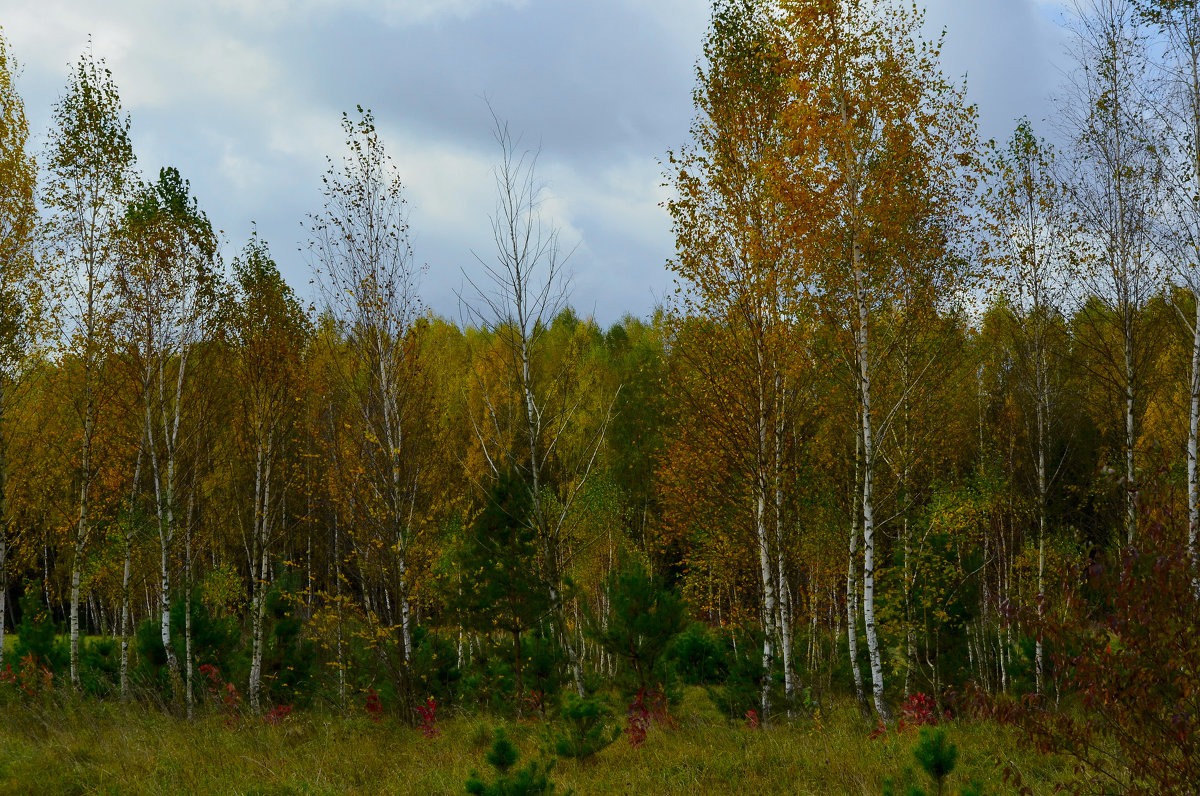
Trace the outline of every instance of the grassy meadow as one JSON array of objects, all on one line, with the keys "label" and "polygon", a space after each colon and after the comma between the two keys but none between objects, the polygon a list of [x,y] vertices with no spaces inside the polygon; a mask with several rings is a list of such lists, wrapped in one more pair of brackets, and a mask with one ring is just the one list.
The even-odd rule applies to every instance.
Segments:
[{"label": "grassy meadow", "polygon": [[[490,777],[484,757],[499,726],[522,752],[518,767],[532,759],[548,759],[544,724],[461,716],[438,721],[439,736],[430,738],[386,718],[375,724],[365,714],[347,717],[300,711],[274,726],[246,717],[227,727],[223,717],[211,711],[190,723],[144,706],[79,700],[54,694],[33,703],[14,702],[0,707],[0,794],[465,794],[464,784],[473,768]],[[675,726],[652,728],[642,748],[634,749],[623,737],[587,761],[557,760],[551,774],[557,793],[598,794],[795,793],[880,794],[887,779],[929,787],[910,754],[918,736],[913,729],[874,738],[852,703],[838,704],[825,716],[763,731],[733,724],[716,712],[703,689],[691,688],[674,710]],[[947,793],[956,793],[974,779],[988,794],[1017,792],[1004,782],[1003,767],[1015,768],[1035,793],[1048,792],[1059,780],[1065,765],[1020,748],[1010,731],[990,723],[963,722],[944,725],[959,750],[959,764],[947,782]]]}]

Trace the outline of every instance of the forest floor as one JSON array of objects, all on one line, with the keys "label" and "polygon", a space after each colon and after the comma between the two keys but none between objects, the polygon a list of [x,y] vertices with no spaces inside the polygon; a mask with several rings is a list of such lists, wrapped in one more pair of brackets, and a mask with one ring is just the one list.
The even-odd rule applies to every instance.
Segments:
[{"label": "forest floor", "polygon": [[[49,696],[37,703],[0,705],[0,793],[43,794],[461,794],[472,769],[492,776],[484,760],[496,727],[503,727],[523,756],[517,765],[548,756],[541,722],[513,722],[481,717],[452,717],[438,723],[439,736],[430,738],[387,719],[375,724],[366,716],[344,717],[297,711],[276,726],[242,717],[229,727],[222,716],[210,714],[189,723],[144,707]],[[902,794],[908,781],[929,788],[922,772],[911,773],[917,731],[891,732],[875,739],[851,702],[837,705],[826,717],[762,731],[735,725],[716,712],[703,689],[689,689],[675,712],[675,726],[652,728],[643,746],[633,749],[624,736],[586,762],[558,760],[550,774],[557,793],[686,794],[881,793],[885,778],[894,778]],[[1064,777],[1067,766],[1019,747],[1012,731],[993,724],[962,721],[943,725],[958,748],[958,767],[946,782],[949,794],[976,780],[988,794],[1015,792],[1002,777],[1005,766],[1017,770],[1035,793],[1047,792]]]}]

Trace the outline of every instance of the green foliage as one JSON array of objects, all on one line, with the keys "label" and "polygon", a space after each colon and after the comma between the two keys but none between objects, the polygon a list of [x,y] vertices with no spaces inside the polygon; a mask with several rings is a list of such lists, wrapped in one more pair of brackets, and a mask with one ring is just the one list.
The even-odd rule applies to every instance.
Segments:
[{"label": "green foliage", "polygon": [[[748,710],[761,708],[762,668],[762,636],[761,631],[743,633],[739,635],[738,654],[728,647],[725,651],[728,675],[722,684],[708,687],[709,698],[729,717],[735,720],[743,720]],[[781,696],[781,678],[777,676],[773,678],[772,701],[778,704]]]},{"label": "green foliage", "polygon": [[[944,793],[947,778],[955,769],[958,758],[958,750],[956,744],[948,743],[945,729],[926,726],[921,729],[918,741],[913,750],[913,756],[934,784],[934,793],[940,796]],[[982,787],[979,783],[973,782],[961,788],[961,796],[982,796]],[[926,796],[926,791],[909,781],[902,792],[904,796]],[[884,781],[884,796],[894,796],[897,792],[895,783],[889,778]],[[911,771],[905,770],[905,780],[911,779]]]},{"label": "green foliage", "polygon": [[710,685],[722,682],[729,676],[728,654],[721,641],[711,629],[700,623],[693,623],[673,640],[667,653],[667,659],[674,664],[675,670],[686,685]]},{"label": "green foliage", "polygon": [[485,783],[476,772],[472,771],[466,785],[467,792],[476,796],[537,796],[554,793],[554,785],[549,780],[548,775],[553,763],[540,764],[532,762],[510,774],[519,757],[517,750],[508,739],[503,730],[498,730],[491,749],[484,758],[496,771],[496,778],[490,783]]},{"label": "green foliage", "polygon": [[40,594],[34,583],[30,582],[20,600],[21,619],[16,628],[17,639],[11,659],[16,661],[32,654],[39,664],[56,672],[61,672],[67,667],[69,656],[66,642],[57,636],[58,630],[45,606],[41,601]]},{"label": "green foliage", "polygon": [[587,628],[590,635],[604,650],[624,661],[632,669],[632,687],[627,690],[634,692],[670,682],[669,673],[664,665],[666,652],[671,642],[685,627],[684,605],[673,592],[666,590],[658,580],[650,576],[640,561],[633,559],[624,567],[611,573],[604,587],[608,598],[608,611],[602,618],[589,614]]},{"label": "green foliage", "polygon": [[953,743],[948,743],[945,730],[941,728],[923,727],[920,732],[919,742],[913,751],[914,757],[924,770],[934,781],[938,794],[942,793],[945,779],[954,770],[958,756],[958,749]]},{"label": "green foliage", "polygon": [[550,610],[549,590],[540,573],[538,537],[530,521],[530,497],[523,481],[507,472],[500,477],[480,514],[465,532],[456,557],[457,582],[447,589],[447,601],[466,627],[487,634],[498,632],[507,633],[511,641],[510,656],[516,692],[525,693],[524,670],[537,646],[536,639],[531,646],[526,634],[538,625]]},{"label": "green foliage", "polygon": [[412,665],[416,691],[419,697],[432,696],[441,704],[454,704],[459,694],[459,687],[462,676],[457,664],[457,656],[453,642],[423,625],[417,625],[413,631],[413,654]]},{"label": "green foliage", "polygon": [[[287,570],[273,585],[268,593],[265,619],[268,623],[267,643],[263,659],[263,684],[268,699],[276,704],[305,705],[310,701],[315,684],[316,651],[314,643],[305,636],[303,617],[295,609],[294,601],[299,575]],[[193,627],[195,632],[198,600],[193,603]],[[204,617],[211,627],[215,624],[204,610]]]},{"label": "green foliage", "polygon": [[550,739],[553,750],[560,757],[576,759],[587,759],[612,744],[621,735],[621,727],[608,724],[614,713],[605,702],[595,698],[580,698],[574,694],[568,694],[560,712],[563,728],[559,733],[551,730]]},{"label": "green foliage", "polygon": [[110,637],[89,638],[81,645],[80,658],[80,683],[84,693],[96,697],[108,697],[116,694],[119,682],[120,660],[120,642]]},{"label": "green foliage", "polygon": [[[239,682],[248,667],[248,663],[241,649],[239,628],[234,617],[215,618],[197,592],[193,596],[191,610],[192,638],[192,653],[197,664],[213,664],[227,681]],[[136,673],[144,682],[157,688],[165,695],[170,691],[166,653],[162,643],[160,623],[150,617],[137,625],[134,642],[139,659]],[[170,614],[172,647],[181,661],[185,653],[186,604],[182,594],[172,604]]]},{"label": "green foliage", "polygon": [[472,658],[463,671],[459,690],[461,702],[464,706],[469,705],[501,715],[512,715],[517,709],[516,682],[510,654],[503,646],[485,645]]}]

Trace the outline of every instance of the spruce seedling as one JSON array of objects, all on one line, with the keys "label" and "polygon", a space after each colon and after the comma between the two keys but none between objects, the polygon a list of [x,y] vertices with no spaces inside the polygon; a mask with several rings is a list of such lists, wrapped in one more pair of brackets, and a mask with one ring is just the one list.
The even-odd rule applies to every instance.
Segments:
[{"label": "spruce seedling", "polygon": [[553,763],[542,764],[532,762],[510,774],[519,757],[517,750],[507,738],[503,730],[498,730],[491,749],[484,758],[496,771],[496,779],[491,783],[485,783],[476,771],[472,771],[466,785],[467,792],[476,796],[551,796],[554,792],[554,786],[547,777]]}]

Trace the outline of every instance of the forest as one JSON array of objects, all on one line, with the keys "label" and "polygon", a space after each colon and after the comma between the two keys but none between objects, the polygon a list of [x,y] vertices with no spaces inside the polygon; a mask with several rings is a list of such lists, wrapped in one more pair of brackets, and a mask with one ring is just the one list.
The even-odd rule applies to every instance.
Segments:
[{"label": "forest", "polygon": [[[1190,0],[1080,0],[1068,17],[1071,63],[1050,120],[1014,120],[1010,139],[982,142],[964,81],[946,75],[918,5],[888,0],[715,0],[695,78],[692,136],[662,157],[676,289],[652,315],[603,326],[572,309],[570,249],[543,215],[537,155],[496,115],[494,246],[464,271],[463,318],[442,318],[425,307],[402,180],[369,109],[343,114],[344,150],[330,153],[319,206],[304,220],[308,285],[289,285],[268,242],[253,234],[232,258],[182,173],[135,161],[132,120],[101,54],[85,52],[71,68],[42,151],[31,150],[16,54],[0,32],[0,691],[0,784],[14,792],[563,792],[908,792],[1190,793],[1200,781],[1200,474],[1200,7]],[[206,780],[163,765],[165,742],[206,749],[207,766],[252,755],[262,768]],[[109,780],[118,764],[141,774]]]}]

